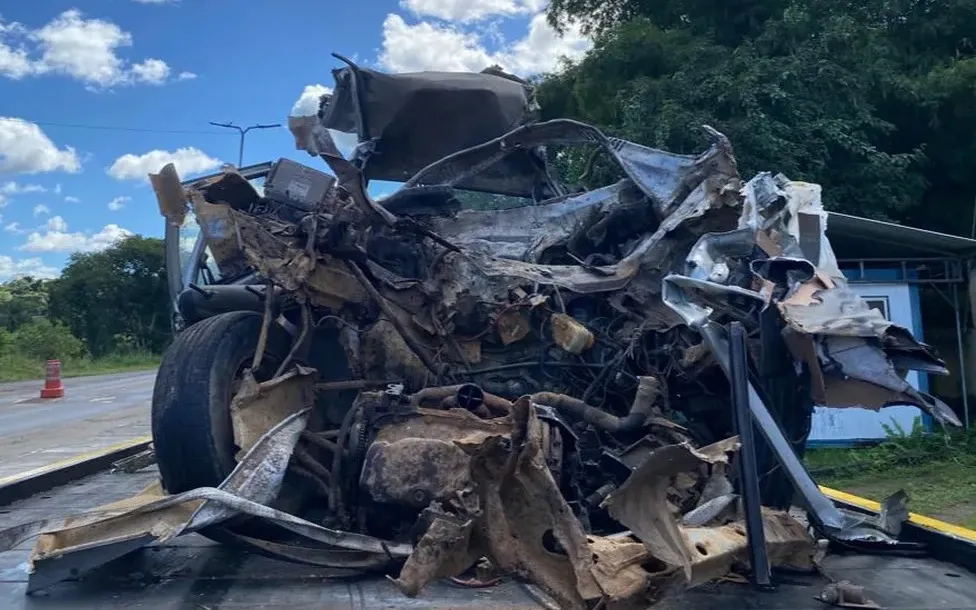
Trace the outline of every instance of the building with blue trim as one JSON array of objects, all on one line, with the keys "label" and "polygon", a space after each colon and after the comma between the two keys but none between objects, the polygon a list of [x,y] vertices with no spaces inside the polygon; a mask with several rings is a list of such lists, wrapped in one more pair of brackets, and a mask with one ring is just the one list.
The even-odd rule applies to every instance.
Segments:
[{"label": "building with blue trim", "polygon": [[[893,322],[909,329],[919,340],[932,344],[946,361],[952,375],[934,380],[924,372],[910,371],[907,378],[917,389],[936,394],[954,408],[968,427],[970,421],[969,390],[974,384],[968,363],[976,363],[976,353],[969,353],[973,309],[969,295],[971,259],[976,258],[976,240],[837,213],[829,213],[827,233],[842,270],[856,292]],[[847,446],[875,442],[886,437],[888,429],[910,431],[917,420],[928,429],[932,429],[933,421],[916,407],[904,405],[887,407],[878,412],[862,409],[840,409],[816,408],[808,446]]]}]

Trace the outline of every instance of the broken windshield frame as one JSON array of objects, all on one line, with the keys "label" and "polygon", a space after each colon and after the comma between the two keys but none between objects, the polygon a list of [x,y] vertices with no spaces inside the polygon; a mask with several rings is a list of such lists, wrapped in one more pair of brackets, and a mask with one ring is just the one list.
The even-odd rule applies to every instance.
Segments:
[{"label": "broken windshield frame", "polygon": [[[192,246],[186,249],[183,233],[190,222],[196,223],[188,218],[183,227],[177,227],[166,221],[165,230],[165,251],[168,287],[172,304],[175,312],[179,294],[192,283],[197,283],[201,269],[200,263],[207,247],[201,231],[197,230],[197,234]],[[243,167],[238,171],[253,184],[264,179],[272,169],[272,161]],[[219,176],[223,172],[216,172],[205,176],[184,181],[180,184],[185,188],[190,188]]]}]

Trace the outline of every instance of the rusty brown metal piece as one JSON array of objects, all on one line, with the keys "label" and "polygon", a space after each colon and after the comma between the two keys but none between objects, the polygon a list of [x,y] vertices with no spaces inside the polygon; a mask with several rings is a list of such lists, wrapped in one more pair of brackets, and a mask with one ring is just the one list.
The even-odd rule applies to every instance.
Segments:
[{"label": "rusty brown metal piece", "polygon": [[569,315],[562,313],[555,313],[551,318],[553,337],[557,344],[566,351],[572,354],[580,354],[593,346],[595,338],[592,332]]},{"label": "rusty brown metal piece", "polygon": [[438,377],[443,373],[445,368],[442,363],[437,363],[422,342],[410,331],[389,302],[383,297],[358,266],[354,263],[348,261],[347,266],[373,301],[383,312],[387,317],[388,321],[393,325],[400,336],[413,352],[434,375]]},{"label": "rusty brown metal piece", "polygon": [[189,208],[187,198],[174,164],[169,162],[156,174],[150,173],[149,177],[151,185],[155,193],[161,215],[172,225],[178,227],[183,225]]},{"label": "rusty brown metal piece", "polygon": [[233,427],[235,444],[244,451],[249,450],[255,442],[276,425],[291,415],[311,406],[314,400],[314,383],[317,371],[303,367],[296,367],[292,371],[263,383],[257,382],[250,369],[245,370],[238,392],[232,399],[230,407],[230,414]]},{"label": "rusty brown metal piece", "polygon": [[[511,419],[512,430],[509,437],[491,437],[478,444],[458,442],[472,457],[471,472],[479,493],[483,515],[479,529],[490,560],[504,572],[516,573],[539,585],[565,609],[585,608],[587,601],[600,598],[602,593],[592,573],[592,558],[584,531],[560,492],[547,466],[542,442],[541,423],[527,398],[522,398],[514,404]],[[552,553],[553,544],[558,544],[561,553]]]},{"label": "rusty brown metal piece", "polygon": [[738,449],[738,437],[733,437],[697,451],[688,444],[666,446],[654,451],[620,488],[611,494],[604,503],[611,516],[633,532],[646,545],[653,556],[668,565],[681,569],[687,581],[692,581],[692,565],[695,555],[668,505],[668,495],[672,477],[684,472],[696,469],[700,466],[728,462],[728,454]]},{"label": "rusty brown metal piece", "polygon": [[441,514],[432,517],[430,525],[401,570],[399,576],[391,581],[404,593],[411,597],[416,596],[427,583],[440,578],[455,576],[467,570],[480,556],[479,549],[471,544],[471,538],[474,525],[472,521]]}]

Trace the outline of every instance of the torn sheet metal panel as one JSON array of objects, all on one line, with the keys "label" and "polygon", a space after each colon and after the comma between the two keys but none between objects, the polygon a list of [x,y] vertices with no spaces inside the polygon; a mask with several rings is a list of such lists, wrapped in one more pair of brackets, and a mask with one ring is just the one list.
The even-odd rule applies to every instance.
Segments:
[{"label": "torn sheet metal panel", "polygon": [[161,215],[173,226],[181,227],[185,220],[189,208],[186,194],[182,185],[178,174],[173,163],[168,163],[156,174],[149,173],[149,179],[156,196]]},{"label": "torn sheet metal panel", "polygon": [[698,451],[685,444],[665,447],[653,452],[631,476],[621,488],[609,496],[605,502],[611,516],[632,531],[648,548],[652,556],[672,567],[680,568],[689,582],[691,581],[693,554],[679,524],[670,511],[667,494],[673,477],[682,472],[694,470],[699,466],[727,462],[729,453],[738,450],[738,438],[735,437]]},{"label": "torn sheet metal panel", "polygon": [[595,225],[594,219],[608,217],[616,211],[646,207],[645,197],[628,179],[611,186],[538,204],[499,210],[464,210],[453,216],[432,218],[432,226],[438,234],[452,236],[452,243],[471,252],[501,258],[535,262],[546,249],[569,238],[580,231],[578,225]]},{"label": "torn sheet metal panel", "polygon": [[[928,412],[940,422],[962,425],[957,416],[943,402],[918,392],[905,379],[905,370],[895,370],[894,360],[936,371],[944,370],[944,364],[929,346],[920,343],[905,329],[894,325],[848,288],[825,234],[827,216],[820,200],[820,185],[790,181],[784,177],[764,173],[745,184],[743,210],[737,231],[702,236],[689,253],[685,279],[674,276],[668,281],[699,293],[695,300],[714,307],[708,296],[740,294],[776,304],[787,327],[784,331],[796,359],[810,366],[815,381],[813,398],[828,408],[854,406],[877,410],[891,404],[911,404]],[[763,246],[770,258],[755,259],[754,247]],[[747,283],[741,269],[744,265],[755,278]]]},{"label": "torn sheet metal panel", "polygon": [[286,373],[261,384],[255,379],[250,369],[245,371],[238,392],[231,400],[230,411],[234,434],[234,443],[245,452],[249,450],[276,425],[296,413],[310,408],[314,400],[314,385],[317,371],[303,367],[296,367]]},{"label": "torn sheet metal panel", "polygon": [[[585,608],[585,601],[599,599],[601,592],[592,575],[592,559],[583,529],[560,492],[546,463],[542,441],[541,422],[526,396],[515,403],[512,414],[514,428],[510,440],[494,436],[477,445],[466,444],[461,447],[472,456],[472,474],[479,492],[483,514],[480,530],[489,559],[503,571],[518,573],[540,586],[565,608]],[[562,553],[552,553],[554,543],[562,549]]]},{"label": "torn sheet metal panel", "polygon": [[130,501],[93,510],[90,516],[66,520],[59,524],[45,521],[28,524],[0,534],[5,550],[35,536],[41,535],[33,552],[30,590],[37,590],[154,542],[160,542],[214,525],[242,513],[268,519],[296,533],[337,547],[376,553],[386,556],[404,556],[410,553],[410,547],[330,530],[268,507],[279,492],[292,451],[307,422],[308,411],[289,416],[259,440],[220,487],[215,489],[203,488],[174,496],[160,496],[158,488],[151,489]]},{"label": "torn sheet metal panel", "polygon": [[[79,566],[74,563],[74,553],[82,553],[83,567],[94,567],[85,563],[92,561],[93,554],[85,551],[96,548],[99,563],[103,563],[155,541],[161,541],[217,523],[238,513],[222,505],[208,505],[203,497],[160,496],[157,489],[148,489],[127,506],[125,512],[118,513],[119,505],[92,510],[92,518],[82,518],[81,522],[66,522],[57,530],[47,531],[51,523],[39,523],[20,532],[18,537],[7,541],[16,546],[26,537],[40,536],[32,556],[31,589],[41,588],[79,571]],[[220,491],[234,497],[238,494],[254,501],[268,503],[277,496],[291,452],[307,422],[307,413],[299,413],[283,421],[258,442],[222,485]]]}]

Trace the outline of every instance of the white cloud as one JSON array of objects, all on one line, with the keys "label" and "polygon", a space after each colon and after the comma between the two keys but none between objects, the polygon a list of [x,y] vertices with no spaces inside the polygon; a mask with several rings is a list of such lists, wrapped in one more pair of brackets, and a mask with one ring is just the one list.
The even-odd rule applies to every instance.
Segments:
[{"label": "white cloud", "polygon": [[109,202],[107,207],[111,211],[117,211],[122,209],[125,205],[132,198],[125,196],[120,196],[114,198]]},{"label": "white cloud", "polygon": [[46,226],[48,230],[53,231],[60,232],[64,232],[68,230],[68,226],[65,220],[60,216],[52,216],[48,221]]},{"label": "white cloud", "polygon": [[182,177],[214,169],[221,165],[221,160],[210,157],[198,149],[191,147],[185,147],[172,152],[161,150],[153,150],[142,155],[128,154],[118,157],[107,170],[108,174],[118,180],[146,180],[149,173],[155,173],[168,163],[174,163],[177,171]]},{"label": "white cloud", "polygon": [[16,80],[32,74],[35,70],[27,52],[21,45],[13,46],[7,44],[6,40],[22,37],[26,31],[21,24],[17,23],[6,24],[0,19],[0,74]]},{"label": "white cloud", "polygon": [[102,89],[115,86],[143,83],[157,85],[168,81],[172,68],[161,59],[148,58],[135,62],[121,56],[120,51],[134,45],[132,35],[111,21],[97,18],[87,18],[76,8],[62,13],[40,28],[31,29],[19,23],[0,24],[0,74],[13,79],[46,74],[61,74],[85,83],[90,89]]},{"label": "white cloud", "polygon": [[545,4],[545,0],[401,0],[399,6],[421,17],[433,17],[444,20],[467,23],[494,16],[509,17],[535,12],[541,10]]},{"label": "white cloud", "polygon": [[592,42],[575,27],[568,27],[564,35],[560,36],[548,23],[544,13],[539,13],[531,19],[527,36],[516,42],[508,53],[502,56],[499,63],[518,74],[529,75],[550,71],[556,68],[560,59],[564,57],[574,59],[581,57],[592,47]]},{"label": "white cloud", "polygon": [[479,71],[496,64],[511,72],[527,77],[555,69],[561,57],[577,58],[583,55],[593,44],[575,28],[569,28],[565,36],[559,36],[546,21],[544,13],[538,13],[531,18],[526,36],[493,52],[486,47],[483,34],[447,24],[437,24],[424,21],[409,25],[400,15],[388,14],[383,25],[383,42],[379,57],[380,63],[389,70],[396,72],[428,70],[455,71]]},{"label": "white cloud", "polygon": [[32,193],[46,192],[46,188],[41,185],[33,184],[22,184],[12,181],[8,181],[0,185],[0,194],[7,195],[14,195]]},{"label": "white cloud", "polygon": [[379,59],[382,65],[395,72],[407,72],[425,70],[464,71],[479,71],[494,63],[491,56],[481,44],[479,37],[473,33],[467,33],[448,26],[440,26],[425,22],[408,25],[400,15],[388,14],[383,24],[383,44]]},{"label": "white cloud", "polygon": [[62,191],[62,185],[58,182],[55,187],[54,192],[56,195],[60,195]]},{"label": "white cloud", "polygon": [[51,279],[58,276],[58,269],[47,265],[40,258],[36,257],[16,260],[8,256],[0,256],[0,280],[4,281],[19,277],[29,276],[41,279]]},{"label": "white cloud", "polygon": [[33,207],[33,213],[34,217],[39,217],[37,216],[43,215],[50,214],[50,209],[46,205],[42,204],[38,204]]},{"label": "white cloud", "polygon": [[8,198],[12,195],[16,195],[34,193],[45,192],[46,190],[43,186],[34,184],[21,184],[12,181],[8,181],[0,185],[0,209],[9,203]]},{"label": "white cloud", "polygon": [[164,61],[157,59],[148,59],[132,66],[131,70],[132,76],[136,81],[156,85],[164,83],[170,75],[171,69]]},{"label": "white cloud", "polygon": [[4,231],[17,234],[23,232],[18,222],[11,222],[4,227]]},{"label": "white cloud", "polygon": [[73,147],[59,149],[41,129],[38,125],[18,118],[0,116],[0,173],[19,173],[32,174],[62,170],[71,173],[80,172],[80,161]]},{"label": "white cloud", "polygon": [[108,224],[95,234],[79,232],[69,233],[65,231],[48,230],[44,233],[31,232],[25,243],[17,248],[22,251],[37,252],[93,252],[103,250],[113,245],[119,240],[132,234],[131,232],[115,224]]},{"label": "white cloud", "polygon": [[67,203],[78,203],[81,201],[79,198],[72,196],[66,196],[63,200]]},{"label": "white cloud", "polygon": [[331,88],[317,83],[312,85],[306,85],[300,96],[291,109],[290,116],[300,117],[314,115],[318,113],[321,96],[332,92]]},{"label": "white cloud", "polygon": [[197,78],[197,74],[189,71],[181,71],[177,76],[177,80],[191,80]]}]

